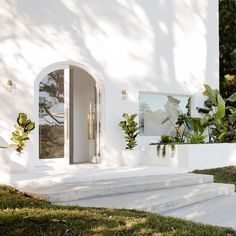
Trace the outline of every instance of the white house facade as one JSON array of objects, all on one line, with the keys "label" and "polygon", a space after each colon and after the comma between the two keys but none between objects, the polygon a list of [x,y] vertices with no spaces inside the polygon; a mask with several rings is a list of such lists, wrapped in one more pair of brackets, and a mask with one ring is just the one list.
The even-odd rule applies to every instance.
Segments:
[{"label": "white house facade", "polygon": [[[49,0],[34,1],[30,0],[0,0],[1,23],[0,42],[0,109],[0,134],[9,144],[18,113],[23,112],[36,123],[36,128],[31,134],[25,150],[20,157],[12,150],[1,150],[2,156],[10,154],[14,171],[29,171],[50,166],[58,166],[79,165],[83,163],[98,163],[106,165],[122,165],[121,154],[125,146],[122,131],[118,125],[122,118],[122,113],[137,114],[140,122],[141,100],[153,96],[167,95],[168,99],[183,97],[191,97],[191,114],[197,115],[195,107],[202,105],[203,84],[208,84],[217,89],[219,85],[218,40],[218,0]],[[149,120],[145,130],[139,135],[138,142],[141,147],[158,140],[158,128],[155,124],[155,114],[151,113],[144,118]],[[6,159],[0,161],[9,164]],[[7,88],[12,82],[12,89]]]}]

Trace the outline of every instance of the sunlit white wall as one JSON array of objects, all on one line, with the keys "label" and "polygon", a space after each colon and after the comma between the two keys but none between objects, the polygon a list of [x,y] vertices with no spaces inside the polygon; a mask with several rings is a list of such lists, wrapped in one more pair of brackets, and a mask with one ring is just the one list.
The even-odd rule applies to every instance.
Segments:
[{"label": "sunlit white wall", "polygon": [[[72,61],[84,64],[92,68],[103,82],[105,90],[104,125],[104,132],[102,151],[107,160],[115,163],[124,144],[122,140],[122,133],[117,125],[123,112],[138,113],[138,91],[151,91],[195,95],[195,105],[201,103],[202,84],[207,83],[218,88],[218,0],[212,0],[96,0],[42,0],[38,1],[26,0],[0,0],[0,22],[1,26],[0,37],[0,111],[0,135],[10,141],[10,135],[18,112],[26,112],[32,119],[36,119],[37,113],[34,108],[34,80],[43,69],[51,64],[62,61]],[[16,90],[12,93],[7,92],[5,87],[8,79],[13,80]],[[120,93],[122,89],[127,90],[128,100],[122,100]]]}]

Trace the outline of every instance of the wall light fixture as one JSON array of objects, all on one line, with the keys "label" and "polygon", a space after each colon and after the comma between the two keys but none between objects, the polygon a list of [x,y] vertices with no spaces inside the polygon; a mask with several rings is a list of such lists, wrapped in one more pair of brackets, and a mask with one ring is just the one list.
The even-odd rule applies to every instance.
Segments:
[{"label": "wall light fixture", "polygon": [[10,94],[13,90],[13,81],[12,80],[8,80],[7,83],[6,87],[8,92],[10,92]]},{"label": "wall light fixture", "polygon": [[127,91],[125,90],[121,90],[121,94],[122,100],[126,100],[127,98]]}]

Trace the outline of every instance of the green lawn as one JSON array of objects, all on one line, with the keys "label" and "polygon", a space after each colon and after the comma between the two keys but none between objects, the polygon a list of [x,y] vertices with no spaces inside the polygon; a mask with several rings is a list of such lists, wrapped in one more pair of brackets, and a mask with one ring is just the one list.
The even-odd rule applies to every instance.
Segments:
[{"label": "green lawn", "polygon": [[236,166],[227,166],[229,167],[216,168],[212,169],[198,170],[194,170],[193,173],[204,174],[214,175],[214,182],[220,183],[224,183],[235,184],[236,186]]},{"label": "green lawn", "polygon": [[30,197],[10,187],[4,186],[0,186],[0,235],[24,235],[28,236],[33,235],[93,235],[176,235],[229,235],[236,235],[236,232],[230,229],[203,225],[169,217],[163,217],[156,214],[125,210],[103,209],[75,207],[63,207],[52,205],[44,201],[38,200]]}]

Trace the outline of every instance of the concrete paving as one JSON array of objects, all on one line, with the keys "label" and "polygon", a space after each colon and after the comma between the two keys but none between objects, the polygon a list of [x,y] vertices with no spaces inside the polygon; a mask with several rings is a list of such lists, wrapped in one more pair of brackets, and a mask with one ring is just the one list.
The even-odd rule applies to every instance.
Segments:
[{"label": "concrete paving", "polygon": [[235,193],[230,195],[209,200],[201,202],[184,207],[169,211],[163,213],[163,215],[168,216],[178,217],[198,222],[220,226],[229,227],[236,229],[236,195]]}]

